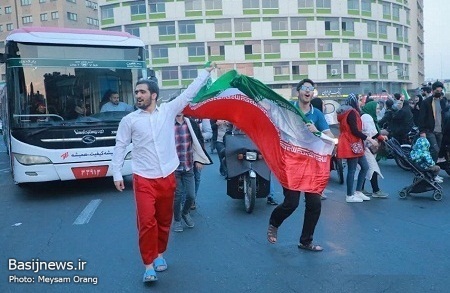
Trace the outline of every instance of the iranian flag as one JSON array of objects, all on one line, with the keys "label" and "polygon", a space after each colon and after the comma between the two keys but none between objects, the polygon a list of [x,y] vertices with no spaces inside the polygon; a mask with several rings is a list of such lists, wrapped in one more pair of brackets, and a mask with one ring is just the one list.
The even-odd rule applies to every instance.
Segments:
[{"label": "iranian flag", "polygon": [[201,118],[220,119],[227,120],[246,133],[259,149],[268,165],[283,187],[293,190],[315,193],[321,193],[326,187],[330,174],[330,159],[334,146],[334,142],[319,133],[313,134],[306,127],[307,118],[295,106],[257,80],[247,76],[238,74],[234,69],[223,75],[214,82],[204,86],[192,102],[183,111],[185,115]]}]

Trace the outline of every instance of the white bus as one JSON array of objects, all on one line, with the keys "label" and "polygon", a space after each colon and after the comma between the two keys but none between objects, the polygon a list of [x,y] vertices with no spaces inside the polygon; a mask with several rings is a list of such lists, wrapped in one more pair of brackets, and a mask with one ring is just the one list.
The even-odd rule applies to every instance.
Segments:
[{"label": "white bus", "polygon": [[[106,102],[106,93],[113,91],[119,94],[120,100],[128,104],[132,111],[134,106],[134,86],[138,79],[147,77],[144,42],[128,33],[92,30],[29,27],[12,31],[6,39],[5,46],[5,53],[0,55],[1,62],[6,64],[6,86],[0,93],[2,101],[3,134],[10,160],[11,171],[15,183],[40,182],[60,180],[71,180],[100,177],[112,176],[111,161],[117,128],[120,121],[128,112],[124,111],[108,112],[100,112],[101,105]],[[131,174],[131,146],[128,151],[123,170],[124,175]]]}]

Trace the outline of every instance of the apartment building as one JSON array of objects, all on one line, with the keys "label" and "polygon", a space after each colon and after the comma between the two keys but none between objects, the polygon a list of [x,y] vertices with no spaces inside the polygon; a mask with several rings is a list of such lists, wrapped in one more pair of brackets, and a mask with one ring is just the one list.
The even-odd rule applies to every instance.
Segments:
[{"label": "apartment building", "polygon": [[[35,26],[40,27],[47,26],[56,27],[99,29],[98,6],[97,1],[85,0],[0,0],[0,52],[4,52],[4,41],[9,33],[14,29],[29,26]],[[4,64],[0,69],[0,73],[4,74]]]},{"label": "apartment building", "polygon": [[276,89],[289,89],[302,78],[309,77],[319,84],[319,93],[380,92],[383,87],[393,93],[403,88],[414,88],[424,81],[423,28],[423,0],[188,0],[184,1],[174,0],[99,0],[100,29],[126,31],[138,36],[148,44],[148,64],[154,68],[163,88],[178,88],[186,86],[196,75],[197,69],[208,60],[214,60],[221,64],[219,74],[233,68],[244,74],[252,76]]}]

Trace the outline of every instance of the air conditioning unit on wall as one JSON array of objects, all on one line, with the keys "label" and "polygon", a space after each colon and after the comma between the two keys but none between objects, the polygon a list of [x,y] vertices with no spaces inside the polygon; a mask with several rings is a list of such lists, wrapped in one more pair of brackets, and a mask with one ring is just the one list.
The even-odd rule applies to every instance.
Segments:
[{"label": "air conditioning unit on wall", "polygon": [[339,71],[336,69],[331,69],[331,75],[334,75],[332,76],[337,75],[339,74]]}]

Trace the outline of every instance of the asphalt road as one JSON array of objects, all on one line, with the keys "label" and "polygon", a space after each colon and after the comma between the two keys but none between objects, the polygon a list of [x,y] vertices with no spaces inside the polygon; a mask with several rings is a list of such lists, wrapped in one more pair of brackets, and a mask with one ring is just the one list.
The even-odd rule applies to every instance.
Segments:
[{"label": "asphalt road", "polygon": [[[144,285],[141,280],[144,271],[137,246],[135,210],[130,178],[126,182],[127,189],[121,194],[115,190],[111,179],[36,184],[23,188],[14,185],[9,174],[7,157],[2,145],[0,159],[0,292],[243,292],[448,292],[450,281],[447,277],[450,263],[446,250],[450,241],[450,198],[447,191],[450,186],[450,179],[444,172],[444,195],[442,201],[434,201],[430,192],[403,200],[398,198],[397,192],[412,181],[412,174],[398,169],[393,160],[380,162],[385,178],[379,185],[391,195],[388,199],[373,199],[369,202],[349,204],[345,202],[345,185],[339,185],[336,174],[333,170],[326,192],[328,199],[323,202],[322,214],[315,232],[315,241],[326,249],[319,253],[298,250],[297,245],[303,219],[303,200],[295,213],[285,221],[279,230],[278,242],[272,246],[266,239],[268,220],[273,207],[266,204],[264,199],[258,199],[253,214],[245,213],[242,201],[229,198],[226,194],[226,181],[219,175],[218,164],[205,167],[198,199],[198,208],[193,214],[195,228],[179,233],[172,233],[166,255],[169,267],[168,271],[158,274],[159,280],[150,286]],[[77,270],[60,269],[35,272],[12,269],[20,261],[60,261],[87,262]],[[65,283],[45,284],[45,277],[64,277]],[[282,200],[281,187],[276,183],[276,200]],[[31,284],[13,280],[34,280]],[[217,155],[211,156],[217,162]]]}]

